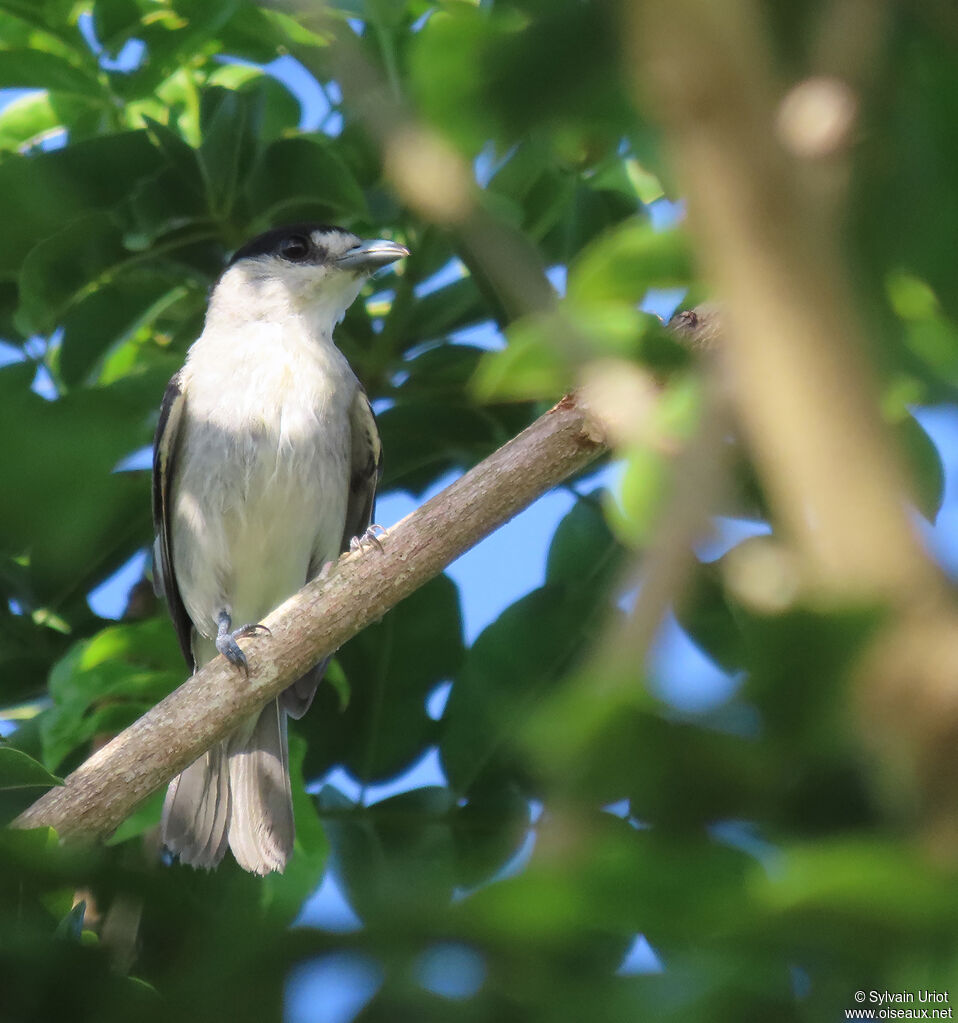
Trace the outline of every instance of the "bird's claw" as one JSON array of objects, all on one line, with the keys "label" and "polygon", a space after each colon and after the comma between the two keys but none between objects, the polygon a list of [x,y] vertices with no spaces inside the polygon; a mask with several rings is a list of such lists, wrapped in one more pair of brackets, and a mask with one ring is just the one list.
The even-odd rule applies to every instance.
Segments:
[{"label": "bird's claw", "polygon": [[385,536],[387,532],[385,528],[377,524],[371,524],[361,536],[353,537],[350,542],[350,552],[354,552],[358,551],[363,552],[367,549],[367,545],[375,546],[381,553],[384,549],[379,536]]},{"label": "bird's claw", "polygon": [[270,629],[259,623],[249,623],[231,631],[231,618],[228,612],[222,611],[218,617],[218,634],[215,640],[216,650],[228,659],[234,666],[240,668],[248,678],[249,672],[248,661],[244,653],[237,643],[237,639],[260,632],[271,635]]},{"label": "bird's claw", "polygon": [[250,635],[261,632],[271,636],[272,634],[270,629],[261,623],[249,623],[234,630],[231,635],[235,638]]}]

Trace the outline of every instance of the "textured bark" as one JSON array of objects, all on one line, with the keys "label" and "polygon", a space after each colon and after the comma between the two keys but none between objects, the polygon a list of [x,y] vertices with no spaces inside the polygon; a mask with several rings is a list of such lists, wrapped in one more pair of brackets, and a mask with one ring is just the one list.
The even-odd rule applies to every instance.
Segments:
[{"label": "textured bark", "polygon": [[134,808],[326,654],[333,651],[441,571],[462,554],[544,493],[589,463],[606,449],[602,430],[574,396],[569,396],[512,440],[388,531],[382,538],[382,551],[368,544],[365,552],[344,555],[324,578],[307,585],[264,620],[272,635],[252,637],[242,642],[251,665],[248,679],[220,656],[81,765],[62,786],[50,790],[16,820],[17,828],[52,826],[63,836],[102,836],[111,833]]}]

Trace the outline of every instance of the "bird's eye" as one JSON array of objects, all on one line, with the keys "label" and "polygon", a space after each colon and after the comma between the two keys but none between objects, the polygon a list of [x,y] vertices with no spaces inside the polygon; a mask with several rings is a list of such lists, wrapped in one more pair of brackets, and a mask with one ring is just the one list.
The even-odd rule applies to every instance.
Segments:
[{"label": "bird's eye", "polygon": [[295,235],[283,240],[280,245],[280,254],[284,259],[296,262],[304,260],[310,254],[310,245],[308,239],[302,236]]}]

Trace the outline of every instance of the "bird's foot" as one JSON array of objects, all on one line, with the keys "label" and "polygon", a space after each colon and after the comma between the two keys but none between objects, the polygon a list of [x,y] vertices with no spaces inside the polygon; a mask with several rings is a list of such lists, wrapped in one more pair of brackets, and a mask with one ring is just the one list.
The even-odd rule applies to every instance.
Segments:
[{"label": "bird's foot", "polygon": [[385,528],[377,524],[371,524],[361,536],[353,537],[350,542],[350,552],[364,552],[368,546],[374,546],[382,552],[383,548],[380,536],[385,536],[387,532]]},{"label": "bird's foot", "polygon": [[267,627],[258,623],[249,623],[232,630],[231,614],[227,611],[222,609],[217,618],[218,632],[215,642],[216,649],[222,654],[235,666],[242,669],[245,675],[249,675],[248,661],[244,653],[237,643],[237,639],[260,632],[271,634]]}]

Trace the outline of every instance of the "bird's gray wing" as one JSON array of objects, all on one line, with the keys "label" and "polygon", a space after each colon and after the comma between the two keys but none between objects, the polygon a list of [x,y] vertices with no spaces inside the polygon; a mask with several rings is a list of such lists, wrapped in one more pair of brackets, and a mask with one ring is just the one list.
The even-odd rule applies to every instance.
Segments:
[{"label": "bird's gray wing", "polygon": [[341,552],[348,551],[352,538],[361,536],[372,522],[377,488],[382,474],[382,450],[378,428],[370,403],[364,391],[360,388],[356,393],[350,413],[351,443],[351,467],[350,486]]},{"label": "bird's gray wing", "polygon": [[[363,534],[372,521],[376,492],[382,471],[382,451],[379,433],[374,414],[364,390],[358,388],[350,410],[350,479],[343,537],[340,546],[341,553],[349,550],[352,539]],[[283,709],[293,718],[300,719],[308,710],[329,659],[325,657],[322,662],[284,691],[281,698]],[[314,578],[322,569],[322,563],[310,567],[309,579]]]},{"label": "bird's gray wing", "polygon": [[192,669],[194,663],[191,648],[191,636],[192,624],[184,606],[178,587],[173,566],[171,504],[171,491],[176,462],[179,430],[186,400],[180,373],[170,380],[163,397],[154,443],[152,485],[153,522],[156,536],[154,546],[154,579],[158,594],[165,594],[181,649],[188,664]]}]

